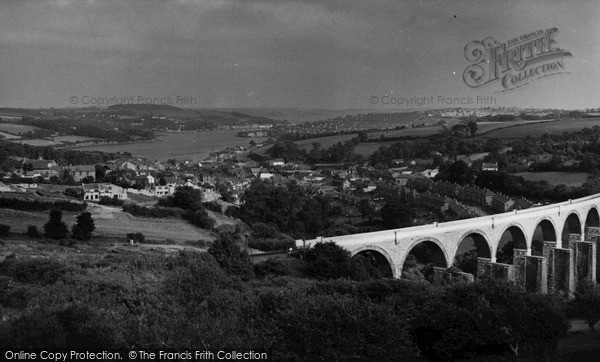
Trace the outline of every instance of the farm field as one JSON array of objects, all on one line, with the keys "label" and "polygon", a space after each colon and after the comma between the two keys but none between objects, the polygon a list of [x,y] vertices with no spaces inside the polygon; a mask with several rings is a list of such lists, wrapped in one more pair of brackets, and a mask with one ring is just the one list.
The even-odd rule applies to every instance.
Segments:
[{"label": "farm field", "polygon": [[0,123],[0,131],[16,135],[20,135],[30,131],[34,131],[38,129],[37,127],[25,125],[9,123]]},{"label": "farm field", "polygon": [[359,154],[365,157],[369,157],[370,156],[383,145],[388,146],[392,145],[398,142],[399,141],[385,141],[381,142],[367,142],[361,143],[354,147],[354,153]]},{"label": "farm field", "polygon": [[440,132],[444,129],[440,126],[430,126],[428,127],[423,127],[407,128],[399,130],[378,131],[369,133],[369,138],[374,139],[378,139],[382,134],[385,137],[425,137]]},{"label": "farm field", "polygon": [[515,176],[520,176],[528,180],[533,181],[537,181],[546,180],[549,184],[553,185],[564,184],[568,186],[580,186],[587,181],[589,174],[582,172],[524,172],[520,173],[516,173]]},{"label": "farm field", "polygon": [[[89,210],[92,214],[96,227],[94,233],[112,237],[124,238],[127,233],[143,232],[147,240],[164,240],[171,239],[178,242],[206,240],[213,240],[214,236],[209,231],[197,228],[180,219],[154,218],[145,218],[133,216],[114,208],[92,205]],[[48,220],[48,212],[32,212],[8,209],[0,209],[0,218],[3,224],[11,225],[11,232],[20,233],[26,233],[28,225],[36,225],[39,231],[43,231],[43,226]],[[63,212],[63,221],[70,227],[75,223],[78,212]]]},{"label": "farm field", "polygon": [[44,139],[32,139],[28,140],[21,140],[15,141],[16,143],[25,144],[32,146],[51,146],[60,145],[61,143],[62,142],[48,140]]},{"label": "farm field", "polygon": [[66,136],[60,136],[52,137],[51,140],[63,143],[64,142],[69,142],[73,143],[78,142],[83,142],[99,140],[96,138],[87,137],[81,136],[72,135],[68,135]]},{"label": "farm field", "polygon": [[0,132],[0,137],[5,137],[3,138],[8,140],[13,139],[19,139],[22,137],[18,136],[8,133],[4,132]]},{"label": "farm field", "polygon": [[325,149],[330,147],[335,144],[339,142],[344,142],[353,138],[357,136],[357,134],[348,134],[344,135],[339,135],[324,137],[302,140],[296,142],[300,149],[304,149],[309,152],[312,148],[312,142],[316,142],[320,143],[322,148]]},{"label": "farm field", "polygon": [[584,128],[591,128],[595,126],[600,126],[600,117],[593,117],[595,118],[572,119],[567,119],[550,122],[546,124],[528,124],[504,129],[500,129],[486,134],[485,138],[499,138],[503,139],[518,138],[525,138],[528,134],[532,137],[539,137],[543,135],[547,132],[551,135],[556,134],[560,135],[566,131],[571,132],[580,130]]}]

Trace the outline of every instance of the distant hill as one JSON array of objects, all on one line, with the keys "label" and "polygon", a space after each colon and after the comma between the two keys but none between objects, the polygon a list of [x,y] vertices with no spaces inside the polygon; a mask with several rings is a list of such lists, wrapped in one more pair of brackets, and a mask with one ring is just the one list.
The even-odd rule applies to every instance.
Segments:
[{"label": "distant hill", "polygon": [[115,105],[108,106],[108,110],[123,111],[134,111],[138,110],[143,111],[152,111],[175,110],[180,110],[182,109],[171,105],[153,104],[117,104]]}]

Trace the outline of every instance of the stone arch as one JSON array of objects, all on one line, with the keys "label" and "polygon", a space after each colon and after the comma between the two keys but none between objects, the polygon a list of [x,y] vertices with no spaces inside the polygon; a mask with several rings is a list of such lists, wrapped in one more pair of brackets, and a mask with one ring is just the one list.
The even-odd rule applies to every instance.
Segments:
[{"label": "stone arch", "polygon": [[490,244],[482,232],[472,232],[465,235],[459,239],[456,251],[452,262],[454,266],[460,268],[463,272],[470,273],[475,275],[477,273],[478,261],[479,258],[484,258],[491,259],[492,251]]},{"label": "stone arch", "polygon": [[530,240],[531,240],[530,251],[531,249],[531,255],[542,256],[543,250],[544,241],[554,241],[556,248],[558,240],[557,236],[558,232],[556,225],[553,219],[549,217],[543,217],[538,219],[533,230]]},{"label": "stone arch", "polygon": [[484,242],[486,243],[489,250],[490,259],[491,259],[495,258],[495,254],[489,237],[485,232],[479,229],[472,229],[462,234],[458,240],[459,240],[458,245],[468,236],[469,236],[473,234],[477,234],[482,237]]},{"label": "stone arch", "polygon": [[598,212],[598,208],[594,205],[590,207],[590,208],[586,214],[586,217],[584,227],[584,231],[587,235],[589,226],[590,227],[600,227],[600,213]]},{"label": "stone arch", "polygon": [[517,223],[511,223],[505,227],[500,236],[496,248],[496,259],[498,263],[502,263],[513,264],[513,259],[514,249],[520,249],[527,250],[529,247],[525,231],[521,224]]},{"label": "stone arch", "polygon": [[405,261],[407,257],[414,248],[418,245],[425,242],[430,242],[436,245],[441,251],[443,255],[445,265],[443,267],[449,267],[449,255],[446,249],[442,243],[438,239],[431,237],[421,237],[412,242],[403,258],[401,266],[403,266]]},{"label": "stone arch", "polygon": [[393,260],[387,252],[386,250],[378,246],[372,245],[367,245],[354,249],[351,253],[351,258],[361,253],[368,252],[373,252],[377,253],[383,257],[387,262],[391,270],[392,277],[399,278],[400,276],[398,273],[396,265]]},{"label": "stone arch", "polygon": [[581,216],[577,210],[572,210],[567,216],[564,222],[561,237],[563,244],[561,245],[568,245],[569,238],[570,238],[569,234],[581,234],[582,226],[582,220]]}]

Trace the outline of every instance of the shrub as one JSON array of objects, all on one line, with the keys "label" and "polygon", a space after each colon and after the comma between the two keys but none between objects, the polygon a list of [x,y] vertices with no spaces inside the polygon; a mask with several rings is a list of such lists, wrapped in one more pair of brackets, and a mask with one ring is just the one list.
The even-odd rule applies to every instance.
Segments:
[{"label": "shrub", "polygon": [[30,200],[18,198],[0,197],[0,208],[4,208],[27,211],[42,211],[56,209],[67,211],[83,211],[87,207],[85,203],[72,202],[66,201],[50,201]]},{"label": "shrub", "polygon": [[236,206],[228,206],[225,211],[225,215],[231,217],[235,218],[239,218],[240,212],[240,208]]},{"label": "shrub", "polygon": [[276,226],[270,225],[263,223],[256,223],[252,225],[252,237],[257,238],[278,238],[281,234]]},{"label": "shrub", "polygon": [[203,202],[202,204],[206,209],[220,213],[223,213],[223,210],[221,204],[216,201],[211,201],[209,202]]},{"label": "shrub", "polygon": [[273,258],[269,258],[269,259],[263,262],[254,265],[253,268],[255,275],[259,278],[265,277],[269,275],[280,276],[285,276],[290,274],[290,272],[284,263],[277,259]]},{"label": "shrub", "polygon": [[10,233],[10,226],[8,225],[0,224],[0,236],[8,236]]},{"label": "shrub", "polygon": [[27,234],[30,238],[37,239],[42,237],[42,236],[38,229],[36,225],[28,225],[27,230]]},{"label": "shrub", "polygon": [[128,204],[123,206],[123,211],[135,216],[148,217],[156,218],[179,217],[181,216],[181,212],[177,209],[158,207],[147,207],[141,206],[134,204]]},{"label": "shrub", "polygon": [[248,246],[255,249],[267,252],[274,251],[287,251],[291,248],[295,248],[295,241],[290,238],[282,238],[275,239],[256,239],[252,238],[248,243]]},{"label": "shrub", "polygon": [[214,220],[210,218],[206,210],[202,209],[200,210],[196,210],[187,214],[185,216],[188,221],[194,225],[201,228],[209,230],[213,229],[215,222]]},{"label": "shrub", "polygon": [[49,217],[49,221],[44,225],[44,236],[54,239],[62,239],[67,237],[68,233],[68,228],[66,224],[62,220],[62,211],[59,209],[53,209],[50,213]]},{"label": "shrub", "polygon": [[62,263],[53,260],[37,258],[25,258],[21,259],[6,259],[4,262],[0,263],[0,275],[5,275],[13,278],[17,281],[24,283],[46,285],[55,283],[65,275],[70,269]]},{"label": "shrub", "polygon": [[107,196],[104,196],[99,199],[99,204],[103,205],[114,206],[123,206],[125,202],[123,200],[119,199],[115,196],[116,197],[111,198]]},{"label": "shrub", "polygon": [[143,233],[139,232],[135,233],[129,233],[126,235],[128,240],[134,240],[134,242],[140,243],[144,243],[145,241],[145,236]]},{"label": "shrub", "polygon": [[87,212],[82,212],[77,218],[77,222],[72,228],[72,236],[77,239],[82,240],[90,240],[92,233],[95,228],[94,221],[91,216],[91,213]]},{"label": "shrub", "polygon": [[215,241],[208,250],[209,253],[214,256],[214,257],[222,268],[229,274],[240,276],[243,280],[251,279],[254,275],[251,262],[248,253],[241,250],[238,244],[241,241],[238,232],[230,232],[228,233],[220,233]]}]

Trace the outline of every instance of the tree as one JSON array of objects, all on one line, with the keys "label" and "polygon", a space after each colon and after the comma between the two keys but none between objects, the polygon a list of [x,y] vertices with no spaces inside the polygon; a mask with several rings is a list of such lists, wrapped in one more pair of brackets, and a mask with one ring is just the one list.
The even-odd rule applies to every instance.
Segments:
[{"label": "tree", "polygon": [[471,121],[467,123],[467,126],[469,129],[472,137],[474,137],[477,131],[478,127],[477,123],[475,121]]},{"label": "tree", "polygon": [[383,220],[387,227],[392,228],[397,228],[411,226],[412,224],[413,214],[412,210],[404,203],[399,200],[395,199],[387,202],[382,208],[380,212]]},{"label": "tree", "polygon": [[253,268],[248,254],[246,251],[242,251],[239,245],[241,238],[239,234],[239,230],[232,232],[219,233],[218,237],[208,250],[208,251],[217,261],[222,268],[229,274],[239,276],[244,280],[248,280],[254,277]]},{"label": "tree", "polygon": [[27,230],[27,234],[29,237],[34,239],[41,238],[42,235],[40,233],[36,225],[28,225]]},{"label": "tree", "polygon": [[586,281],[579,281],[574,300],[575,309],[578,316],[584,319],[593,333],[594,331],[594,325],[600,321],[600,286],[594,284],[594,283]]},{"label": "tree", "polygon": [[95,229],[94,220],[93,220],[90,212],[82,212],[77,218],[77,222],[72,228],[72,236],[77,239],[82,240],[90,240],[92,233]]},{"label": "tree", "polygon": [[67,237],[68,233],[68,227],[62,220],[62,211],[59,209],[54,209],[50,211],[49,217],[49,221],[44,225],[44,236],[49,238],[56,239],[62,239]]},{"label": "tree", "polygon": [[361,199],[358,204],[357,207],[359,210],[361,214],[361,216],[363,220],[368,216],[372,215],[374,211],[373,210],[370,205],[368,200],[366,199]]},{"label": "tree", "polygon": [[255,147],[256,146],[256,142],[254,140],[250,140],[249,144],[250,144],[251,147]]},{"label": "tree", "polygon": [[349,251],[332,242],[328,242],[324,243],[318,243],[306,252],[305,257],[307,264],[307,269],[312,276],[319,279],[334,279],[349,276],[349,268],[351,255]]}]

